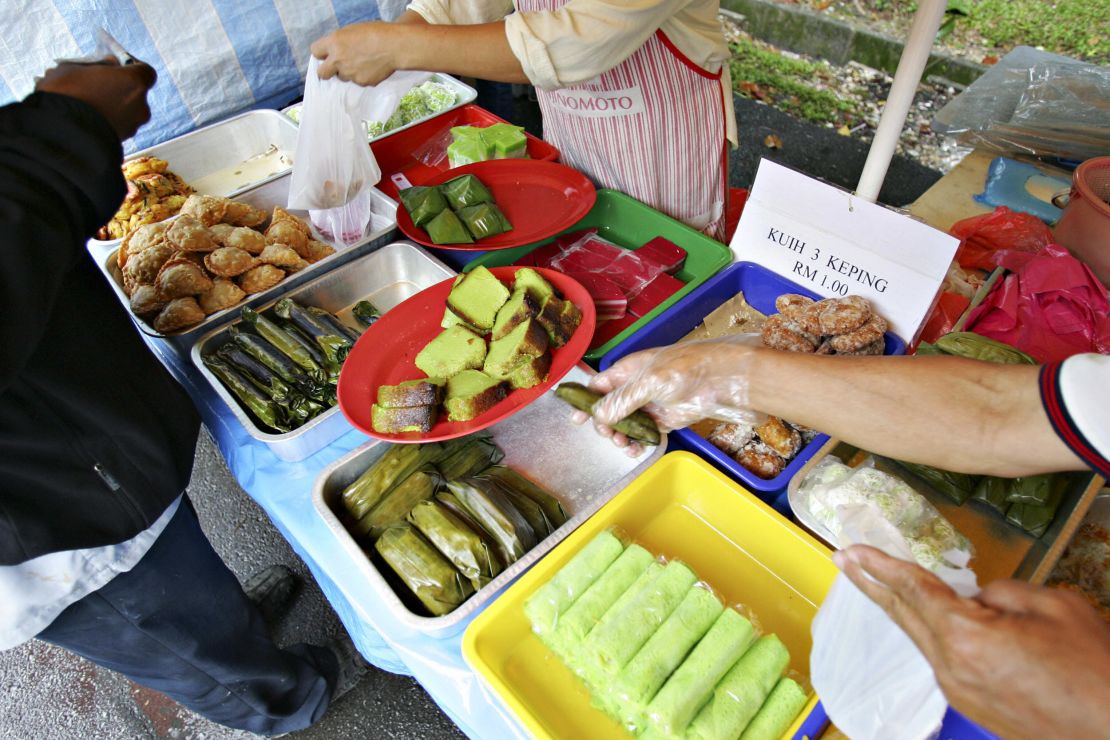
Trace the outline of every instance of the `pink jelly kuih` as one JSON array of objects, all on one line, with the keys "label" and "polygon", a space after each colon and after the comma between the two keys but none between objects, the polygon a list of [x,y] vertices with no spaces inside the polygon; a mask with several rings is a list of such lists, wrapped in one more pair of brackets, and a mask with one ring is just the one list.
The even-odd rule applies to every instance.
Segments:
[{"label": "pink jelly kuih", "polygon": [[639,321],[639,318],[631,313],[627,313],[623,318],[601,322],[597,324],[594,335],[589,346],[589,351],[596,349],[609,341],[623,331]]},{"label": "pink jelly kuih", "polygon": [[600,237],[594,234],[587,235],[565,248],[561,254],[551,261],[551,267],[562,272],[600,272],[625,252],[622,248]]},{"label": "pink jelly kuih", "polygon": [[662,266],[665,272],[673,274],[681,270],[687,255],[686,250],[663,237],[655,237],[634,252],[643,260]]},{"label": "pink jelly kuih", "polygon": [[654,278],[634,299],[629,302],[627,309],[629,314],[638,317],[644,316],[684,287],[685,283],[668,274],[664,273]]},{"label": "pink jelly kuih", "polygon": [[571,271],[565,274],[582,284],[593,298],[599,322],[614,319],[619,319],[625,316],[628,305],[628,300],[619,286],[605,277],[596,273]]}]

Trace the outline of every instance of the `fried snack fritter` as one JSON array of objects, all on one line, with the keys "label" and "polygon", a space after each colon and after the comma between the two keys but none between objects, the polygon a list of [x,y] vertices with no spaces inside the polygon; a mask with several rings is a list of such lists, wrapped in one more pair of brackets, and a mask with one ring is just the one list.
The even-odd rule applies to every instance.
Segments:
[{"label": "fried snack fritter", "polygon": [[311,266],[311,263],[302,258],[298,258],[298,262],[296,264],[282,268],[288,273],[292,274],[298,272]]},{"label": "fried snack fritter", "polygon": [[785,459],[767,445],[758,441],[753,441],[740,450],[735,459],[745,468],[761,478],[768,479],[775,477],[784,469],[787,463]]},{"label": "fried snack fritter", "polygon": [[206,291],[212,287],[212,281],[205,271],[191,259],[175,257],[163,265],[156,278],[154,284],[166,299],[173,299],[200,294]]},{"label": "fried snack fritter", "polygon": [[298,253],[290,247],[286,245],[277,243],[266,244],[266,246],[258,256],[260,262],[284,268],[291,268],[295,267],[304,261]]},{"label": "fried snack fritter", "polygon": [[331,255],[336,252],[335,248],[328,244],[314,239],[309,239],[303,251],[299,252],[300,256],[310,263],[314,263]]},{"label": "fried snack fritter", "polygon": [[97,238],[102,240],[123,238],[140,226],[161,221],[176,214],[192,190],[182,179],[169,170],[167,161],[152,157],[143,157],[123,164],[122,168],[128,188],[124,201],[110,221],[98,231]]},{"label": "fried snack fritter", "polygon": [[129,281],[132,285],[153,284],[163,265],[175,255],[175,251],[171,245],[164,241],[151,246],[139,253],[130,255],[121,271],[126,285]]},{"label": "fried snack fritter", "polygon": [[231,280],[224,278],[216,278],[211,288],[200,295],[197,300],[200,307],[207,316],[219,311],[236,305],[246,297],[246,293]]},{"label": "fried snack fritter", "polygon": [[161,311],[154,320],[152,324],[154,329],[163,334],[183,329],[201,322],[206,316],[193,296],[172,299]]},{"label": "fried snack fritter", "polygon": [[265,222],[269,215],[267,211],[255,207],[247,203],[229,200],[222,221],[224,223],[242,227],[256,227]]},{"label": "fried snack fritter", "polygon": [[[872,314],[863,325],[849,332],[833,337],[828,341],[834,351],[839,354],[857,354],[865,347],[877,344],[883,345],[883,336],[887,328],[887,322],[877,314]],[[882,351],[881,345],[879,355]]]},{"label": "fried snack fritter", "polygon": [[159,158],[151,156],[144,156],[125,162],[122,167],[124,177],[128,180],[133,180],[141,176],[151,173],[165,173],[168,169],[168,162]]},{"label": "fried snack fritter", "polygon": [[842,298],[827,299],[820,302],[822,306],[819,318],[820,327],[822,335],[839,335],[854,331],[862,326],[870,319],[872,312],[869,302],[861,296],[850,295]]},{"label": "fried snack fritter", "polygon": [[244,250],[234,247],[221,247],[211,252],[206,254],[204,258],[204,266],[212,274],[219,277],[235,277],[245,272],[255,266],[255,258]]},{"label": "fried snack fritter", "polygon": [[279,268],[268,264],[260,264],[238,277],[239,285],[245,293],[252,294],[264,291],[278,284],[285,276],[285,272]]},{"label": "fried snack fritter", "polygon": [[307,223],[298,217],[290,213],[286,210],[278,206],[275,206],[272,213],[271,225],[282,223],[286,223],[298,229],[307,237],[311,236],[311,232]]},{"label": "fried snack fritter", "polygon": [[786,424],[777,417],[769,416],[764,423],[756,427],[755,432],[761,441],[776,452],[785,460],[790,460],[797,454],[802,445],[802,438],[799,432]]},{"label": "fried snack fritter", "polygon": [[165,234],[170,224],[164,221],[156,223],[144,225],[129,233],[123,240],[117,254],[117,263],[122,270],[128,259],[131,255],[144,251],[152,246],[165,242]]},{"label": "fried snack fritter", "polygon": [[133,313],[139,316],[146,316],[161,311],[168,302],[154,285],[149,284],[136,285],[130,296],[130,307]]},{"label": "fried snack fritter", "polygon": [[265,231],[265,244],[282,244],[290,247],[300,255],[307,249],[309,238],[307,234],[288,221],[274,221]]},{"label": "fried snack fritter", "polygon": [[188,197],[181,208],[182,214],[190,216],[194,218],[205,226],[211,226],[223,222],[228,205],[232,202],[229,199],[215,196],[199,194],[194,193]]},{"label": "fried snack fritter", "polygon": [[775,314],[768,317],[764,323],[761,332],[762,341],[767,347],[785,351],[811,353],[817,349],[817,342],[815,338],[807,334],[796,324],[781,314]]},{"label": "fried snack fritter", "polygon": [[217,243],[222,246],[241,249],[253,255],[259,255],[266,245],[263,234],[251,228],[233,226],[229,224],[217,224],[208,228]]},{"label": "fried snack fritter", "polygon": [[731,456],[735,456],[740,450],[752,440],[754,433],[754,428],[748,424],[722,423],[713,429],[712,433],[707,437],[708,441]]},{"label": "fried snack fritter", "polygon": [[166,232],[166,239],[175,249],[185,252],[210,252],[218,247],[211,234],[201,221],[189,214],[182,214],[173,223]]}]

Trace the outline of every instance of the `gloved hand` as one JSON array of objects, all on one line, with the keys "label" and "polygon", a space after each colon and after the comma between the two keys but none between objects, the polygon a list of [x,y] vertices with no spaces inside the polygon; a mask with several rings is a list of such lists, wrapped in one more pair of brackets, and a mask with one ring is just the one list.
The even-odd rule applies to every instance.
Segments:
[{"label": "gloved hand", "polygon": [[146,95],[156,82],[157,74],[151,66],[141,62],[121,66],[114,57],[109,56],[99,63],[63,63],[46,71],[36,86],[37,91],[65,95],[84,101],[103,114],[122,140],[131,137],[138,128],[149,120],[151,115]]},{"label": "gloved hand", "polygon": [[[759,334],[742,334],[717,339],[686,342],[636,353],[624,358],[591,380],[590,388],[607,395],[594,410],[594,418],[600,434],[611,438],[618,446],[627,447],[630,442],[607,426],[641,408],[655,419],[661,429],[666,431],[682,428],[702,419],[710,418],[733,423],[761,423],[764,416],[747,408],[748,390],[747,367],[751,357],[762,345]],[[638,446],[633,446],[631,451],[638,454]]]}]

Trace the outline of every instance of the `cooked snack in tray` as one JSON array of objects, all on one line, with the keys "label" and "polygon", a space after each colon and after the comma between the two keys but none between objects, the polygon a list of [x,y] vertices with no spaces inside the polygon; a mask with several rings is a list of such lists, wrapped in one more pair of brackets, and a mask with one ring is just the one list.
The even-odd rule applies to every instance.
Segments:
[{"label": "cooked snack in tray", "polygon": [[[660,440],[659,430],[654,420],[644,412],[638,410],[623,419],[612,425],[613,429],[624,434],[631,439],[644,442],[656,446]],[[577,409],[592,414],[594,406],[604,396],[579,383],[569,382],[560,384],[556,391],[558,397]]]},{"label": "cooked snack in tray", "polygon": [[472,243],[473,239],[470,233],[454,211],[448,209],[444,209],[426,223],[425,227],[430,239],[436,244],[455,244]]},{"label": "cooked snack in tray", "polygon": [[482,203],[460,209],[457,214],[475,240],[497,235],[512,230],[511,224],[498,207],[492,203]]},{"label": "cooked snack in tray", "polygon": [[597,535],[525,601],[524,612],[537,636],[588,688],[594,706],[610,715],[633,735],[734,740],[738,738],[776,740],[789,728],[807,701],[806,693],[794,680],[782,676],[790,661],[789,651],[773,633],[761,637],[754,623],[720,601],[685,564],[675,560],[663,565],[638,544],[625,545],[609,531]]},{"label": "cooked snack in tray", "polygon": [[[277,206],[265,235],[254,228],[264,223],[269,214],[250,205],[221,197],[193,194],[185,202],[180,216],[172,222],[140,226],[125,238],[117,254],[124,290],[136,315],[151,321],[157,331],[180,331],[203,321],[205,316],[232,307],[251,295],[273,288],[286,277],[335,252],[331,246],[312,239],[308,224]],[[171,312],[163,317],[160,312],[170,311],[170,301],[187,297],[196,298],[192,303],[174,304]]]},{"label": "cooked snack in tray", "polygon": [[411,187],[399,192],[400,200],[416,226],[424,228],[434,244],[465,244],[512,230],[512,225],[494,202],[492,195],[476,176],[467,174],[453,179],[436,187]]},{"label": "cooked snack in tray", "polygon": [[[232,325],[228,331],[229,340],[217,350],[202,356],[203,362],[239,400],[263,427],[281,433],[292,431],[335,405],[339,368],[360,332],[320,309],[301,306],[290,299],[282,299],[271,312],[259,313],[247,308],[242,309],[242,321]],[[217,279],[212,289],[231,293],[223,302],[236,299],[235,291],[243,292],[230,280]],[[312,316],[312,324],[291,320],[303,312]],[[328,316],[326,321],[315,312]],[[246,381],[245,385],[238,382],[239,377]],[[219,295],[211,298],[218,303]]]},{"label": "cooked snack in tray", "polygon": [[428,187],[418,186],[400,190],[399,195],[403,205],[409,213],[414,223],[418,226],[424,226],[437,215],[448,208],[447,203],[438,187]]},{"label": "cooked snack in tray", "polygon": [[[391,446],[373,465],[343,491],[340,498],[347,528],[367,549],[372,543],[376,552],[432,617],[449,613],[566,521],[567,515],[558,499],[516,471],[496,464],[504,455],[486,435],[478,434],[441,443]],[[409,399],[420,385],[407,385],[404,397]]]},{"label": "cooked snack in tray", "polygon": [[168,169],[168,163],[164,160],[148,156],[125,162],[122,169],[127,185],[125,200],[111,220],[97,232],[97,238],[102,240],[121,239],[143,225],[162,221],[178,213],[193,189],[179,177]]},{"label": "cooked snack in tray", "polygon": [[886,320],[873,311],[868,301],[860,296],[849,296],[818,301],[796,294],[783,294],[776,299],[776,307],[780,313],[768,317],[761,331],[764,344],[775,349],[798,352],[813,352],[819,354],[881,355],[884,350],[884,334],[887,328]]},{"label": "cooked snack in tray", "polygon": [[[469,273],[457,277],[449,294],[441,325],[446,328],[415,355],[415,366],[430,377],[393,386],[379,386],[376,404],[371,408],[373,428],[379,433],[427,432],[436,419],[435,401],[420,400],[396,406],[398,396],[411,400],[422,382],[446,383],[446,397],[442,399],[449,422],[469,421],[483,414],[505,398],[510,390],[531,388],[546,381],[552,364],[551,343],[539,313],[540,295],[571,308],[561,310],[561,345],[573,334],[581,320],[581,312],[570,302],[556,297],[552,286],[537,272],[527,268],[518,271],[513,292],[485,267],[479,266]],[[484,336],[492,331],[493,335],[488,347]],[[404,412],[390,413],[391,408],[405,408]]]}]

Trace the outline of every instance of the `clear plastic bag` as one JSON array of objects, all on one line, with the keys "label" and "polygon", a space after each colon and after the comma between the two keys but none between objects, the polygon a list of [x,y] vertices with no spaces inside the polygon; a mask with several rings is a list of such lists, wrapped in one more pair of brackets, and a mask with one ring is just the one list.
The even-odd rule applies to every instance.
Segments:
[{"label": "clear plastic bag", "polygon": [[[810,658],[811,680],[832,722],[846,735],[854,740],[919,740],[933,736],[939,728],[948,704],[926,659],[912,641],[881,608],[858,589],[845,575],[838,575],[812,625],[813,645]],[[913,561],[913,555],[901,533],[872,505],[839,506],[841,545],[862,544],[872,545],[892,556]],[[970,596],[978,592],[974,573],[965,567],[968,559],[953,555],[957,568],[942,567],[933,572],[961,595]]]},{"label": "clear plastic bag", "polygon": [[369,191],[381,179],[381,171],[366,141],[365,120],[386,119],[395,111],[402,96],[406,91],[429,76],[424,72],[397,72],[375,87],[364,87],[334,78],[322,81],[318,76],[319,59],[311,58],[308,71],[288,203],[289,208],[308,210],[314,225],[326,235],[347,247],[361,239],[373,217]]}]

